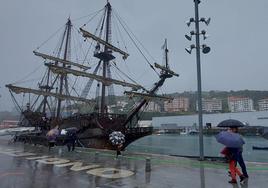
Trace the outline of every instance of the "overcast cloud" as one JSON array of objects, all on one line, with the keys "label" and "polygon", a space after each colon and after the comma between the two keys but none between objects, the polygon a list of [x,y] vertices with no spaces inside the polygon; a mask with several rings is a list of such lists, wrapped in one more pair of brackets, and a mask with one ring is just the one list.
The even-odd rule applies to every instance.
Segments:
[{"label": "overcast cloud", "polygon": [[[205,29],[211,37],[204,42],[212,48],[210,53],[201,57],[202,69],[202,90],[240,90],[244,89],[263,90],[268,90],[268,77],[267,49],[268,39],[266,35],[268,31],[268,0],[201,0],[200,9],[200,17],[212,17],[210,26],[201,25],[201,29]],[[1,65],[0,72],[0,110],[10,110],[12,106],[11,99],[7,90],[4,85],[8,83],[12,83],[22,78],[39,66],[36,57],[31,53],[35,48],[66,22],[67,17],[76,18],[89,14],[102,8],[107,0],[0,0],[1,4],[0,9],[0,61]],[[189,55],[184,49],[192,44],[183,37],[193,29],[193,25],[189,29],[184,22],[194,15],[193,0],[110,0],[111,4],[125,21],[139,39],[155,58],[161,62],[162,55],[160,48],[165,38],[168,39],[170,54],[170,63],[174,71],[180,74],[180,78],[169,80],[161,91],[165,93],[190,91],[195,91],[197,87],[196,78],[196,67],[195,54]],[[138,65],[137,70],[143,71],[143,67]],[[146,79],[151,80],[150,75]]]}]

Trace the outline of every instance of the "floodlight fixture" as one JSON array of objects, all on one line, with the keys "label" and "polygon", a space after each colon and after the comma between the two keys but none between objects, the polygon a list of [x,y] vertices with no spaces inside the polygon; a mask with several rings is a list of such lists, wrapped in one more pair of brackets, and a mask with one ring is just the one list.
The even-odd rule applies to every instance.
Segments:
[{"label": "floodlight fixture", "polygon": [[210,47],[205,44],[203,44],[202,47],[202,51],[205,55],[206,54],[210,52]]},{"label": "floodlight fixture", "polygon": [[206,23],[205,21],[206,25],[210,25],[209,24],[211,20],[210,16],[206,21]]},{"label": "floodlight fixture", "polygon": [[187,51],[190,55],[192,51],[192,49],[196,48],[194,44],[192,44],[189,48],[185,48],[186,52]]},{"label": "floodlight fixture", "polygon": [[185,38],[190,41],[192,40],[192,36],[185,35]]},{"label": "floodlight fixture", "polygon": [[211,20],[211,18],[206,19],[203,17],[201,18],[200,18],[199,22],[203,22],[208,26]]},{"label": "floodlight fixture", "polygon": [[194,33],[196,32],[192,31],[190,33],[190,37],[189,35],[185,35],[185,38],[190,41],[192,40],[192,36],[196,34]]},{"label": "floodlight fixture", "polygon": [[203,29],[200,34],[205,35],[206,33],[205,29],[204,31]]},{"label": "floodlight fixture", "polygon": [[195,22],[194,18],[190,18],[189,21],[186,22],[187,26],[189,27],[192,22]]},{"label": "floodlight fixture", "polygon": [[203,40],[204,40],[209,37],[206,33],[205,29],[204,31],[203,29],[200,34],[203,35]]}]

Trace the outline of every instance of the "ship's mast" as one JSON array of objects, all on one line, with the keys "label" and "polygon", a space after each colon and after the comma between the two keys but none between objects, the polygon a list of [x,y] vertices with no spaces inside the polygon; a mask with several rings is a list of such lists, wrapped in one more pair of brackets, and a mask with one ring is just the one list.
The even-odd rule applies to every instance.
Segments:
[{"label": "ship's mast", "polygon": [[168,53],[169,51],[167,47],[167,39],[165,39],[165,64],[166,68],[170,68],[168,66]]},{"label": "ship's mast", "polygon": [[165,42],[163,47],[164,53],[165,62],[164,66],[158,65],[160,64],[155,63],[155,67],[161,70],[160,79],[159,81],[155,83],[153,88],[145,95],[134,92],[124,92],[126,93],[135,95],[140,96],[146,96],[134,110],[130,114],[127,118],[123,125],[125,126],[126,125],[130,122],[131,122],[133,118],[141,109],[148,101],[148,99],[151,95],[152,99],[153,97],[160,98],[166,98],[164,97],[159,97],[154,94],[157,92],[157,91],[164,83],[167,78],[172,78],[170,77],[176,76],[178,77],[179,75],[169,69],[168,58],[168,52],[167,43],[167,39],[165,39]]},{"label": "ship's mast", "polygon": [[[46,82],[47,80],[46,84],[45,89],[46,92],[50,91],[49,82],[50,72],[50,68],[48,68],[47,78]],[[43,107],[42,113],[45,114],[46,112],[47,98],[49,96],[44,96],[43,104],[44,102]]]},{"label": "ship's mast", "polygon": [[[66,29],[67,33],[66,34],[65,47],[63,60],[67,60],[68,51],[70,46],[71,27],[72,27],[71,21],[69,18],[68,21],[66,24]],[[59,94],[62,95],[63,93],[63,89],[64,81],[66,82],[65,85],[69,84],[67,83],[66,74],[61,74],[60,79]],[[58,119],[60,116],[61,108],[61,104],[62,100],[60,99],[58,99],[57,111],[56,116]],[[64,67],[67,65],[63,64],[63,68]],[[66,92],[68,92],[67,90]]]},{"label": "ship's mast", "polygon": [[[105,38],[106,43],[110,43],[111,37],[111,6],[109,2],[107,1],[106,7],[107,11],[106,22],[106,40]],[[102,84],[101,101],[101,108],[100,110],[101,114],[104,114],[107,107],[106,104],[107,106],[105,99],[106,90],[106,86],[103,82]],[[107,67],[109,63],[109,61],[110,60],[106,59],[103,62],[103,78],[106,78]],[[110,54],[113,53],[109,50],[107,46],[105,46],[104,49],[104,54]]]}]

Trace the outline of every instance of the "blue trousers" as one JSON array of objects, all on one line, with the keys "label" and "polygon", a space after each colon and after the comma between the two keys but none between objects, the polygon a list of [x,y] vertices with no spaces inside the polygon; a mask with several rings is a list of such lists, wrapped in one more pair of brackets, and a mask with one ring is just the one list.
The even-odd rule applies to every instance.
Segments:
[{"label": "blue trousers", "polygon": [[244,162],[242,154],[242,151],[238,151],[236,158],[238,163],[241,168],[242,172],[245,177],[249,177],[248,176],[245,163]]},{"label": "blue trousers", "polygon": [[247,174],[246,166],[243,159],[242,152],[242,148],[228,148],[232,155],[232,160],[233,158],[236,162],[237,160],[237,162],[241,168],[242,172],[245,177],[248,177],[248,172]]}]

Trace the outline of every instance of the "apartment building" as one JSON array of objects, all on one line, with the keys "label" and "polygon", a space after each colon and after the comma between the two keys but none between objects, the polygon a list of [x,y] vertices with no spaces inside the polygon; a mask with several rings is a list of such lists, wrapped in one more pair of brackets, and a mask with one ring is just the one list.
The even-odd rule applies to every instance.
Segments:
[{"label": "apartment building", "polygon": [[147,106],[146,105],[144,111],[147,112],[160,112],[161,110],[161,108],[159,104],[153,101],[150,101]]},{"label": "apartment building", "polygon": [[[222,110],[222,101],[223,100],[214,98],[212,99],[202,99],[202,110],[205,112],[210,112],[208,113],[217,112],[221,112]],[[196,101],[196,109],[198,112],[198,101]]]},{"label": "apartment building", "polygon": [[232,96],[228,97],[228,107],[231,112],[245,112],[254,111],[253,104],[253,100],[247,97],[241,97]]},{"label": "apartment building", "polygon": [[167,112],[185,112],[189,111],[189,99],[185,97],[177,97],[170,101],[165,101],[164,104],[164,110]]},{"label": "apartment building", "polygon": [[262,99],[258,101],[258,103],[259,111],[268,111],[268,98],[264,99]]}]

